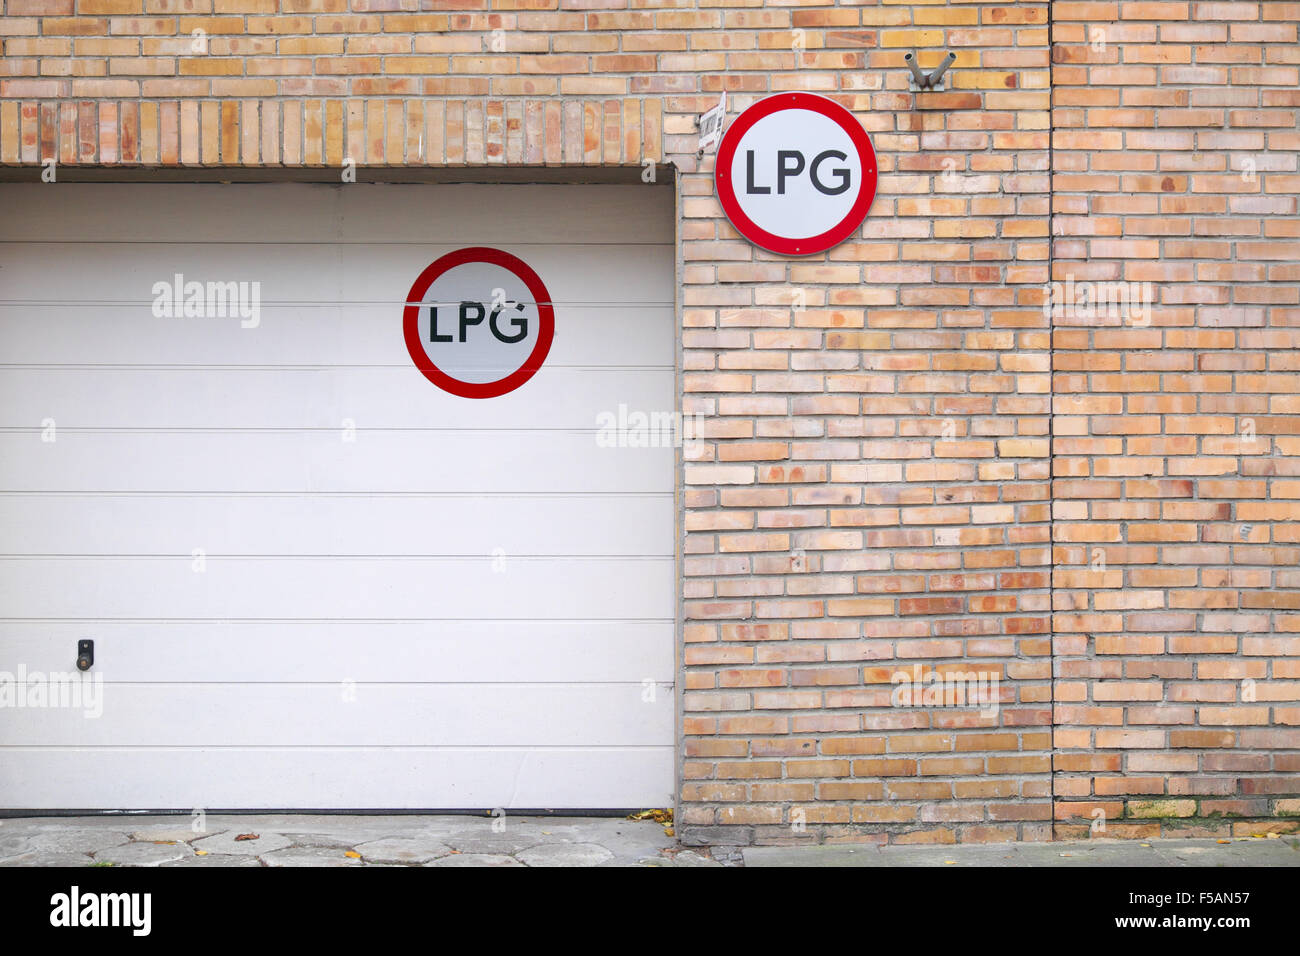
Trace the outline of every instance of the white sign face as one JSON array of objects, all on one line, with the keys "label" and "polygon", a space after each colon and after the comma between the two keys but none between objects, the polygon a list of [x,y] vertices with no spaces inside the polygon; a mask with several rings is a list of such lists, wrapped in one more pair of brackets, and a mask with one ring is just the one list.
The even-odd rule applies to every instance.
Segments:
[{"label": "white sign face", "polygon": [[541,328],[538,308],[522,279],[509,270],[493,263],[478,261],[456,266],[439,276],[424,293],[420,309],[421,343],[432,364],[461,381],[480,384],[497,380],[513,372],[525,363],[536,344]]},{"label": "white sign face", "polygon": [[827,232],[845,218],[854,206],[861,182],[861,165],[856,148],[846,131],[830,118],[808,110],[791,109],[760,118],[741,138],[732,161],[731,177],[741,209],[761,230],[792,239],[805,239]]},{"label": "white sign face", "polygon": [[517,257],[496,249],[472,247],[443,255],[420,274],[407,296],[403,316],[403,334],[413,362],[428,379],[443,390],[465,398],[493,398],[513,391],[531,378],[547,358],[554,331],[554,312],[549,294],[535,272]]},{"label": "white sign face", "polygon": [[715,170],[717,193],[730,222],[750,241],[772,251],[789,255],[810,255],[829,249],[851,235],[859,226],[874,198],[877,172],[874,152],[865,129],[852,113],[829,98],[803,93],[787,93],[769,97],[754,104],[736,119],[723,137]]}]

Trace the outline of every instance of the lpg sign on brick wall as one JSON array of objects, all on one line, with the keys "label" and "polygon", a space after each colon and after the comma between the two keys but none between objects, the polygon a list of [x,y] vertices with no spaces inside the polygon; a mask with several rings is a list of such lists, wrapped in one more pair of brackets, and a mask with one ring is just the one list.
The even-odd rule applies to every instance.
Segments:
[{"label": "lpg sign on brick wall", "polygon": [[806,93],[785,93],[764,99],[745,110],[725,133],[719,149],[715,172],[717,194],[729,220],[751,243],[784,255],[808,256],[827,250],[852,235],[863,220],[875,196],[877,173],[875,155],[868,134],[851,112],[830,99]]}]

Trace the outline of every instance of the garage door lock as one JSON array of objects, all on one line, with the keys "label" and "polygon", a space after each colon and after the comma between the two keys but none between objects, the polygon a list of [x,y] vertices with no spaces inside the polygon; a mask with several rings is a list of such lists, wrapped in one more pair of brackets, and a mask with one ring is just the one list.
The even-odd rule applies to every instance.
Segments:
[{"label": "garage door lock", "polygon": [[87,671],[93,666],[94,660],[94,640],[78,640],[76,665],[79,670],[83,671]]}]

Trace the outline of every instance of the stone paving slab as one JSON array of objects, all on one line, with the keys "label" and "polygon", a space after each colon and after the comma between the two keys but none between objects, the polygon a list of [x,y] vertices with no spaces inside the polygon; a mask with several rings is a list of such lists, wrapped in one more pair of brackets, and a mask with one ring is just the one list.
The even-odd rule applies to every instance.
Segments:
[{"label": "stone paving slab", "polygon": [[27,852],[48,853],[68,852],[73,853],[90,853],[128,843],[132,838],[125,831],[94,828],[67,827],[57,824],[44,824],[26,828],[0,827],[0,861],[9,856]]},{"label": "stone paving slab", "polygon": [[0,861],[0,867],[89,867],[95,865],[94,859],[87,854],[65,853],[52,852],[54,853],[26,853],[5,858]]},{"label": "stone paving slab", "polygon": [[124,845],[99,851],[94,854],[94,861],[101,864],[108,863],[117,866],[134,866],[153,867],[176,862],[196,855],[188,844],[175,842],[133,842]]},{"label": "stone paving slab", "polygon": [[521,867],[526,866],[513,857],[499,854],[457,854],[435,860],[425,865],[433,867]]},{"label": "stone paving slab", "polygon": [[346,856],[346,851],[337,848],[292,846],[288,848],[273,851],[262,855],[259,859],[264,865],[272,867],[359,867],[365,865],[361,859]]},{"label": "stone paving slab", "polygon": [[362,860],[369,863],[422,864],[451,853],[450,847],[431,838],[411,837],[390,837],[360,844],[355,847]]},{"label": "stone paving slab", "polygon": [[245,830],[241,827],[195,840],[193,844],[194,849],[206,851],[210,854],[220,854],[250,856],[259,856],[292,846],[294,842],[287,836],[261,828]]},{"label": "stone paving slab", "polygon": [[1109,840],[930,846],[825,845],[786,847],[748,847],[741,850],[745,867],[777,867],[800,866],[833,867],[1175,867],[1300,866],[1300,839],[1284,838],[1235,838],[1223,844],[1213,839],[1155,839],[1148,841]]},{"label": "stone paving slab", "polygon": [[571,843],[569,844],[546,844],[533,847],[520,853],[517,858],[527,866],[542,867],[588,867],[599,866],[612,860],[614,856],[608,849],[596,843]]},{"label": "stone paving slab", "polygon": [[217,857],[192,854],[179,860],[162,863],[159,868],[188,867],[260,867],[268,865],[262,860],[256,857],[238,856],[223,856]]}]

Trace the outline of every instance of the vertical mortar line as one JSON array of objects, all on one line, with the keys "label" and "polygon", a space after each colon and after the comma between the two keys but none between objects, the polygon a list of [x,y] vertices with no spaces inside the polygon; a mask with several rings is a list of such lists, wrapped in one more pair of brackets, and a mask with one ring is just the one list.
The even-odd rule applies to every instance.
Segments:
[{"label": "vertical mortar line", "polygon": [[[1055,794],[1056,765],[1055,716],[1056,655],[1055,650],[1055,501],[1054,474],[1054,317],[1050,302],[1047,310],[1049,355],[1048,434],[1049,580],[1048,584],[1049,598],[1048,616],[1049,626],[1049,784],[1050,829],[1052,840],[1056,839]],[[1047,0],[1048,110],[1047,184],[1048,188],[1048,238],[1047,274],[1044,294],[1049,296],[1054,274],[1054,94],[1054,0]]]},{"label": "vertical mortar line", "polygon": [[[673,671],[675,683],[674,692],[674,791],[672,797],[674,838],[679,841],[682,830],[684,767],[686,756],[685,722],[684,718],[686,675],[685,648],[685,582],[684,563],[686,498],[685,485],[686,417],[684,383],[684,270],[682,169],[674,162],[670,167],[673,177],[674,263],[674,400],[682,416],[680,447],[674,449],[674,606]],[[692,435],[696,442],[700,441],[702,436]],[[657,164],[661,157],[652,157]]]}]

